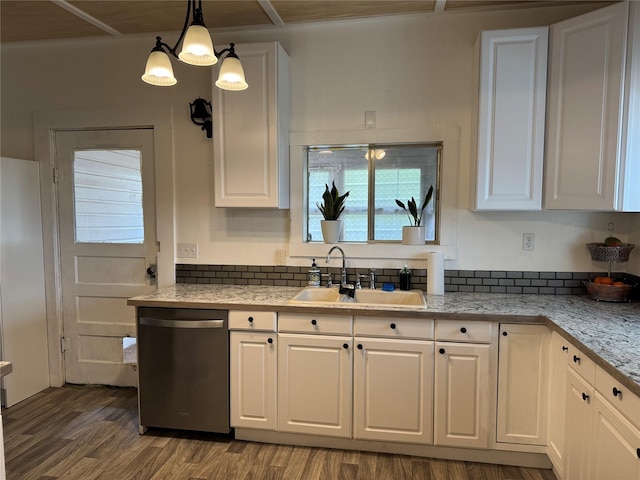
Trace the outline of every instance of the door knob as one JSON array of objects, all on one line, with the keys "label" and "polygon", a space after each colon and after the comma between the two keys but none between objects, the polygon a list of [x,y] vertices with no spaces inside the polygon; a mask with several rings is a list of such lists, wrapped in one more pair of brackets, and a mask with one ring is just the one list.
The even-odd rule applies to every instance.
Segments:
[{"label": "door knob", "polygon": [[151,285],[155,285],[157,281],[157,265],[155,264],[151,264],[146,268],[146,273],[149,279],[149,284]]}]

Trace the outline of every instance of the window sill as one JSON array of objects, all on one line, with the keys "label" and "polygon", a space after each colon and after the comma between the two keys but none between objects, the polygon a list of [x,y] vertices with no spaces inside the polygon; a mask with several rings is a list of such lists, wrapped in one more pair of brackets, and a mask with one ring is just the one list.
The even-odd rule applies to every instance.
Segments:
[{"label": "window sill", "polygon": [[[397,243],[383,243],[369,244],[348,242],[335,244],[290,242],[289,247],[289,256],[294,264],[307,265],[310,258],[324,258],[333,246],[339,246],[345,253],[349,267],[366,267],[393,268],[397,267],[399,261],[409,261],[412,267],[417,268],[423,266],[419,263],[414,265],[414,262],[427,262],[427,253],[436,252],[443,253],[446,261],[455,260],[455,246],[429,245],[405,245]],[[372,260],[375,260],[375,265],[372,265]]]}]

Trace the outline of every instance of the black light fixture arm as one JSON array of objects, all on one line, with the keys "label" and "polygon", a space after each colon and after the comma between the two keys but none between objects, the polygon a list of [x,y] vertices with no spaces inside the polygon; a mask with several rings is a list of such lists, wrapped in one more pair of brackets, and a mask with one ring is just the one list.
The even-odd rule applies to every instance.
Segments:
[{"label": "black light fixture arm", "polygon": [[[203,20],[202,7],[202,0],[198,0],[198,6],[196,6],[196,0],[187,0],[188,6],[183,27],[179,37],[174,47],[172,47],[163,41],[160,36],[156,36],[156,44],[152,51],[166,51],[176,58],[178,58],[177,50],[181,44],[185,36],[187,30],[190,25],[198,25],[206,27]],[[235,54],[234,43],[230,43],[230,47],[224,49],[219,52],[214,49],[214,54],[219,60],[224,53],[228,52],[228,56],[237,58],[239,57]],[[189,24],[189,20],[193,10],[193,20]]]},{"label": "black light fixture arm", "polygon": [[214,52],[217,58],[220,59],[223,54],[227,53],[227,56],[230,57],[235,58],[239,58],[235,52],[235,45],[234,43],[230,43],[228,48],[226,48],[217,53],[214,48]]}]

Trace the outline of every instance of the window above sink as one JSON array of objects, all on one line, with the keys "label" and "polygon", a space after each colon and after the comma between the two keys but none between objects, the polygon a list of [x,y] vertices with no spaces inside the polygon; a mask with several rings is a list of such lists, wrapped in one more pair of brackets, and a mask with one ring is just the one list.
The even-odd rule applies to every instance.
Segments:
[{"label": "window above sink", "polygon": [[[415,260],[425,260],[425,267],[417,263],[417,267],[426,268],[427,252],[442,252],[447,260],[456,260],[456,246],[458,173],[460,149],[460,127],[438,124],[435,120],[433,124],[401,129],[380,128],[338,131],[304,132],[290,132],[290,147],[291,175],[290,180],[291,198],[300,198],[300,202],[291,202],[290,215],[289,256],[294,263],[300,265],[308,265],[311,258],[326,255],[329,245],[319,242],[307,241],[307,203],[309,197],[306,179],[306,148],[310,145],[382,145],[405,144],[440,144],[442,148],[440,162],[438,201],[439,228],[437,244],[432,243],[421,245],[404,245],[397,241],[390,242],[382,241],[369,242],[359,241],[341,243],[344,247],[349,258],[349,267],[370,266],[373,259],[376,267],[396,268],[399,261],[409,260],[412,264]],[[410,196],[402,200],[405,204]]]},{"label": "window above sink", "polygon": [[434,194],[423,212],[421,225],[426,227],[426,244],[438,244],[438,202],[440,162],[442,143],[433,142],[420,144],[386,144],[323,146],[306,146],[307,193],[306,204],[306,237],[308,242],[323,241],[319,222],[324,218],[316,205],[321,202],[325,187],[335,184],[340,194],[350,193],[345,200],[345,209],[341,217],[343,224],[340,242],[399,242],[402,237],[402,227],[410,225],[407,213],[396,204],[396,198],[405,204],[414,197],[419,209],[428,190],[433,187]]}]

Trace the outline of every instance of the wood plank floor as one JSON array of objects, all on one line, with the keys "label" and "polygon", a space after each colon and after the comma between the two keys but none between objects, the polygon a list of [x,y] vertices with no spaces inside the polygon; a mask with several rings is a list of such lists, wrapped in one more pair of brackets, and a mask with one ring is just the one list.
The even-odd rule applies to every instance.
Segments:
[{"label": "wood plank floor", "polygon": [[205,479],[228,480],[372,480],[556,480],[551,470],[544,470],[420,458],[407,456],[262,444],[235,440],[222,435],[156,430],[151,430],[143,436],[138,435],[136,389],[67,386],[62,388],[51,388],[11,408],[3,410],[7,480],[122,480],[129,479],[152,480],[188,480]]}]

